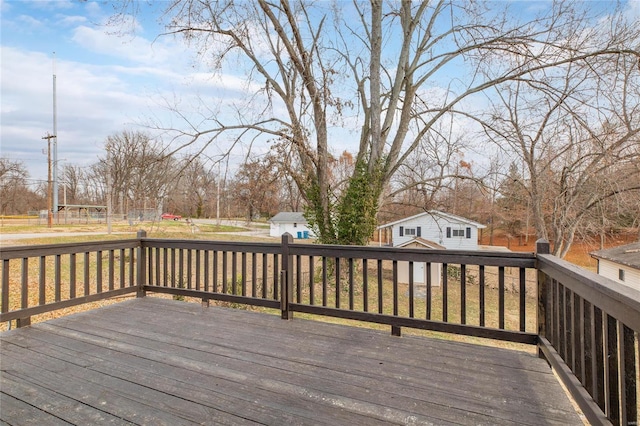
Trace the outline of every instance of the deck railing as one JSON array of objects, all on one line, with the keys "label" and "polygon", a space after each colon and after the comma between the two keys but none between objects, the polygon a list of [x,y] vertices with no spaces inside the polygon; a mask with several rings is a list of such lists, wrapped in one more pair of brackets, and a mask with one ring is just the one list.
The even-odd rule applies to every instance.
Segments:
[{"label": "deck railing", "polygon": [[593,425],[608,420],[620,425],[638,425],[638,369],[640,365],[638,349],[638,333],[640,329],[640,292],[585,270],[549,254],[547,242],[538,247],[539,295],[539,347],[542,354],[554,367]]},{"label": "deck railing", "polygon": [[2,264],[0,306],[0,323],[15,321],[18,327],[29,325],[33,316],[139,291],[139,278],[137,274],[140,269],[136,262],[141,252],[140,238],[127,240],[12,247],[3,247],[0,253]]},{"label": "deck railing", "polygon": [[192,297],[207,305],[211,299],[232,306],[256,306],[280,310],[281,318],[290,319],[297,312],[350,319],[389,325],[393,334],[400,335],[402,326],[538,345],[540,354],[552,365],[592,423],[630,425],[638,423],[638,332],[640,328],[640,293],[572,265],[548,254],[548,243],[538,243],[538,253],[524,253],[410,249],[406,248],[335,246],[293,243],[291,236],[285,235],[280,243],[253,243],[187,240],[148,239],[142,230],[136,239],[117,241],[3,248],[0,257],[2,261],[0,308],[0,323],[22,326],[30,324],[32,316],[89,302],[130,294],[141,297],[150,292],[170,294],[177,298]]}]

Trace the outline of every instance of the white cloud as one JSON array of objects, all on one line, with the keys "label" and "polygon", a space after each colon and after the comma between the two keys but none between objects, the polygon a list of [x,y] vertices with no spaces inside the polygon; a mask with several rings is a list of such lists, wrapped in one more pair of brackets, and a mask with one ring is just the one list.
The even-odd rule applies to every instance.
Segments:
[{"label": "white cloud", "polygon": [[120,36],[113,34],[113,28],[106,26],[96,26],[80,25],[73,30],[72,41],[89,52],[135,63],[153,66],[163,65],[167,67],[173,67],[188,63],[184,45],[177,43],[170,37],[161,37],[155,40],[149,40],[138,36],[124,35]]},{"label": "white cloud", "polygon": [[44,24],[43,22],[31,16],[27,15],[20,15],[16,19],[20,25],[24,25],[31,28],[38,28],[43,26]]},{"label": "white cloud", "polygon": [[87,22],[87,18],[83,16],[77,16],[79,15],[71,16],[67,16],[61,15],[60,14],[58,23],[59,25],[68,26],[73,26],[79,23],[83,23]]},{"label": "white cloud", "polygon": [[34,1],[30,3],[30,7],[37,9],[50,11],[53,10],[64,10],[74,8],[74,4],[73,0],[57,0],[55,1]]},{"label": "white cloud", "polygon": [[204,73],[201,72],[197,73],[193,73],[185,78],[185,83],[200,88],[216,89],[234,92],[244,92],[254,93],[263,88],[253,81],[248,81],[245,77],[228,74],[222,74]]},{"label": "white cloud", "polygon": [[625,12],[625,16],[629,19],[632,20],[636,20],[640,18],[640,0],[628,0]]},{"label": "white cloud", "polygon": [[[101,152],[100,145],[106,136],[124,129],[143,110],[147,108],[148,100],[137,88],[132,86],[113,68],[92,66],[76,62],[58,61],[56,70],[59,158],[66,158],[72,163],[85,165],[95,162],[96,155]],[[42,65],[50,62],[47,55],[35,52],[26,52],[3,46],[2,50],[1,113],[2,155],[24,160],[35,177],[41,177],[47,172],[41,158],[41,150],[45,145],[41,138],[53,129],[53,93],[51,68]]]},{"label": "white cloud", "polygon": [[[106,137],[128,128],[135,128],[148,117],[152,117],[164,125],[177,128],[186,124],[170,114],[166,108],[181,105],[181,112],[197,122],[203,120],[208,111],[202,111],[196,99],[204,99],[208,109],[241,96],[235,90],[246,89],[246,83],[241,78],[230,76],[212,77],[203,73],[191,75],[185,72],[186,67],[178,62],[174,66],[147,64],[130,66],[124,65],[98,65],[68,60],[67,55],[59,55],[56,62],[58,157],[67,159],[69,163],[85,166],[95,163],[97,156],[102,153],[102,144]],[[2,69],[0,109],[2,155],[24,161],[34,179],[46,178],[46,159],[40,151],[47,146],[41,137],[53,132],[53,100],[51,58],[49,54],[2,46]]]},{"label": "white cloud", "polygon": [[102,12],[101,8],[98,2],[87,2],[85,8],[89,15],[94,16],[99,16]]},{"label": "white cloud", "polygon": [[[265,108],[268,103],[259,95],[248,101],[245,94],[258,92],[261,88],[260,82],[250,81],[242,74],[244,68],[211,70],[201,56],[195,59],[193,50],[186,48],[181,38],[161,37],[155,40],[142,38],[143,30],[140,25],[137,35],[117,36],[112,33],[118,28],[92,24],[105,21],[98,3],[75,3],[76,9],[69,11],[51,4],[41,6],[56,11],[32,13],[38,7],[25,3],[14,12],[29,18],[17,25],[15,15],[3,15],[3,31],[12,35],[1,48],[2,68],[0,110],[2,155],[25,161],[33,177],[39,179],[46,177],[46,158],[40,151],[47,146],[42,137],[53,131],[51,51],[56,51],[58,156],[73,164],[85,166],[95,163],[106,137],[128,128],[134,128],[148,116],[167,127],[188,127],[187,120],[201,128],[208,126],[212,116],[228,123],[233,115],[242,114],[246,117],[256,113],[253,107]],[[287,114],[279,102],[270,107],[283,116]],[[171,108],[178,109],[185,119],[170,112]],[[29,28],[39,25],[39,29]]]}]

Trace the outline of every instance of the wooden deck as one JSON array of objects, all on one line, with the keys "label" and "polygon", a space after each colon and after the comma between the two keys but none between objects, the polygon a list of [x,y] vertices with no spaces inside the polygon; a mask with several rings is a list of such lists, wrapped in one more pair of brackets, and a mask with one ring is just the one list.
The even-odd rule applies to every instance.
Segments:
[{"label": "wooden deck", "polygon": [[156,425],[217,424],[327,424],[331,425],[436,424],[478,424],[579,425],[583,424],[546,363],[533,355],[509,350],[419,337],[394,337],[385,332],[297,319],[285,321],[276,316],[146,297],[6,332],[1,335],[0,421],[10,424],[141,424]]}]

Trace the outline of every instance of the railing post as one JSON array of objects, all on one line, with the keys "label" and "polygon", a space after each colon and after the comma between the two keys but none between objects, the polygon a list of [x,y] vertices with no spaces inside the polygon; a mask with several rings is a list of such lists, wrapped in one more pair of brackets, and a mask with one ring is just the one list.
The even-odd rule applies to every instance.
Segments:
[{"label": "railing post", "polygon": [[[537,317],[537,330],[538,336],[547,337],[547,315],[551,308],[549,304],[547,280],[547,276],[538,269],[538,261],[536,261],[537,277],[538,314]],[[544,239],[540,239],[536,241],[536,255],[545,254],[550,254],[550,245],[548,241]],[[539,349],[539,356],[542,357],[542,353]]]},{"label": "railing post", "polygon": [[28,317],[24,318],[18,318],[16,322],[16,326],[19,328],[24,327],[31,325],[31,317]]},{"label": "railing post", "polygon": [[281,306],[281,319],[293,319],[293,312],[288,308],[292,300],[292,270],[293,260],[289,250],[289,244],[293,243],[293,238],[291,234],[287,233],[282,235],[282,242],[281,279],[281,292],[280,296]]},{"label": "railing post", "polygon": [[146,231],[140,229],[137,233],[138,244],[137,253],[136,270],[137,268],[136,280],[137,280],[136,284],[137,288],[136,297],[140,298],[146,296],[146,291],[145,293],[144,287],[146,279],[146,252],[143,246],[142,239],[147,237]]}]

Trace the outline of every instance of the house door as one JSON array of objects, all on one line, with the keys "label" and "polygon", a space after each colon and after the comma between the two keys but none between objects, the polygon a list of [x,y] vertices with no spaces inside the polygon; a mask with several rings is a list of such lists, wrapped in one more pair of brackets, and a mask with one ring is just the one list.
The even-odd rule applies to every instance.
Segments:
[{"label": "house door", "polygon": [[414,270],[413,273],[414,283],[417,284],[425,285],[426,283],[426,266],[424,262],[415,262],[413,265]]}]

